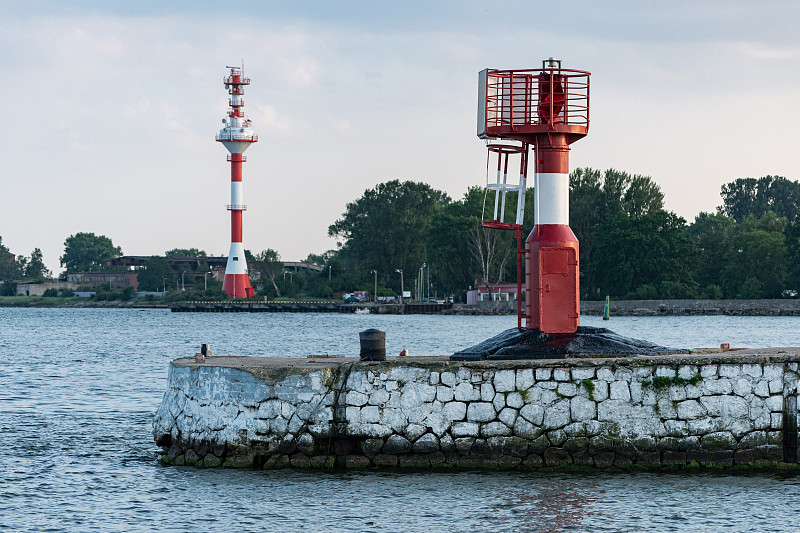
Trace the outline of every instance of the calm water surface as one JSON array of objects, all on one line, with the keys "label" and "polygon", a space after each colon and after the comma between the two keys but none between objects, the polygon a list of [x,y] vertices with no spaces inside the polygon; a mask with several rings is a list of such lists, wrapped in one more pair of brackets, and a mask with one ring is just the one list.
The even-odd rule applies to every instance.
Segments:
[{"label": "calm water surface", "polygon": [[[160,466],[151,434],[151,420],[165,390],[167,363],[175,357],[194,354],[201,342],[211,342],[215,355],[274,355],[304,357],[310,354],[357,354],[358,332],[373,326],[387,332],[387,350],[391,355],[406,347],[414,355],[447,355],[515,325],[515,317],[366,316],[327,314],[211,314],[171,313],[162,310],[0,309],[0,531],[333,531],[337,532],[536,531],[800,531],[800,477],[775,475],[669,474],[414,473],[346,473],[233,471]],[[605,323],[598,317],[584,317],[583,325],[606,325],[618,333],[676,347],[717,346],[724,341],[740,347],[799,346],[800,317],[617,317]]]}]

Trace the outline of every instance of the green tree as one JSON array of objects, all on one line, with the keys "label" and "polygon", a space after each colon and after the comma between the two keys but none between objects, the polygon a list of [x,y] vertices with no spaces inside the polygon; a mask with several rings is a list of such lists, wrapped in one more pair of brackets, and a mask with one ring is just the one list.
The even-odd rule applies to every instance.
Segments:
[{"label": "green tree", "polygon": [[309,253],[307,257],[304,260],[304,262],[309,263],[321,265],[326,265],[331,257],[332,257],[336,254],[336,250],[329,250],[321,254]]},{"label": "green tree", "polygon": [[[723,285],[723,270],[730,260],[733,250],[733,238],[736,231],[736,225],[733,219],[720,213],[714,214],[702,212],[696,216],[695,221],[688,228],[689,233],[694,239],[699,251],[700,257],[693,275],[694,280],[703,288],[713,285],[718,288]],[[712,288],[712,294],[716,294]]]},{"label": "green tree", "polygon": [[686,295],[693,293],[694,285],[690,273],[697,259],[697,249],[691,237],[686,230],[685,220],[670,212],[660,210],[635,218],[629,218],[623,213],[616,213],[604,227],[598,238],[594,260],[589,267],[589,273],[596,282],[601,294],[622,297],[634,292],[641,286],[648,285],[666,291],[668,296],[677,294]]},{"label": "green tree", "polygon": [[101,235],[97,236],[93,233],[76,233],[65,240],[65,248],[64,255],[60,257],[60,265],[66,267],[66,273],[102,271],[107,262],[122,255],[121,247],[115,247],[109,238]]},{"label": "green tree", "polygon": [[138,277],[137,277],[139,289],[145,291],[160,291],[172,285],[175,275],[170,266],[169,262],[165,257],[159,256],[152,256],[143,266],[138,272]]},{"label": "green tree", "polygon": [[770,211],[775,212],[777,216],[786,218],[789,222],[793,222],[800,212],[800,182],[792,181],[780,176],[769,175],[757,179],[753,178],[740,178],[722,186],[721,193],[723,205],[718,207],[718,211],[734,219],[741,224],[748,215],[760,218]]},{"label": "green tree", "polygon": [[723,282],[722,286],[725,296],[729,298],[779,298],[786,287],[787,271],[786,256],[787,252],[784,232],[787,222],[785,218],[780,218],[773,212],[769,211],[760,218],[750,215],[746,217],[733,235],[731,256],[723,271]]},{"label": "green tree", "polygon": [[281,297],[281,291],[277,283],[278,279],[282,274],[284,269],[283,263],[278,252],[270,248],[253,255],[250,264],[251,274],[255,274],[255,277],[265,283],[269,282],[274,290],[277,297]]},{"label": "green tree", "polygon": [[664,196],[659,187],[649,176],[633,175],[624,194],[623,201],[623,209],[631,217],[640,217],[657,211],[663,209],[663,204]]},{"label": "green tree", "polygon": [[641,175],[632,175],[626,172],[609,169],[604,172],[590,168],[577,168],[570,174],[570,225],[579,242],[579,260],[581,276],[581,293],[583,298],[596,299],[604,297],[606,293],[600,288],[601,282],[596,277],[603,272],[595,263],[609,264],[604,258],[596,258],[596,249],[601,239],[606,239],[609,231],[616,233],[622,232],[626,224],[634,224],[636,219],[655,213],[663,208],[663,194],[658,186],[650,177]]},{"label": "green tree", "polygon": [[364,282],[370,270],[375,269],[381,274],[393,272],[398,268],[411,273],[426,261],[426,244],[432,216],[451,200],[446,194],[420,182],[392,180],[365,191],[361,197],[347,205],[345,211],[337,221],[328,227],[328,234],[339,241],[341,257],[347,261],[350,267],[364,273]]},{"label": "green tree", "polygon": [[787,259],[787,265],[788,269],[787,276],[787,282],[788,288],[796,291],[800,291],[800,220],[797,220],[787,225],[784,231]]},{"label": "green tree", "polygon": [[194,248],[185,249],[179,248],[175,248],[165,252],[165,257],[208,257],[205,251]]},{"label": "green tree", "polygon": [[0,281],[5,281],[7,282],[18,279],[22,277],[22,272],[19,264],[14,254],[12,254],[8,248],[2,244],[2,237],[0,237]]},{"label": "green tree", "polygon": [[[440,287],[444,293],[459,294],[469,286],[475,284],[475,278],[471,262],[470,241],[464,237],[480,223],[477,216],[467,214],[462,202],[455,202],[444,206],[437,214],[432,217],[426,245],[428,261],[431,265],[434,286]],[[404,271],[405,289],[412,290],[415,271],[409,272]]]},{"label": "green tree", "polygon": [[30,280],[40,281],[52,277],[52,273],[45,265],[43,261],[43,254],[39,248],[35,248],[31,254],[30,258],[24,268],[24,278]]}]

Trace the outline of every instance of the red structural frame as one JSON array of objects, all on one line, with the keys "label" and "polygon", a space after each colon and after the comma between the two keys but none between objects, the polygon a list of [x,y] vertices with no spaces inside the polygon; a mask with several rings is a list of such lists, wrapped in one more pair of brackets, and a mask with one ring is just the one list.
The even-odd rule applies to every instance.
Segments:
[{"label": "red structural frame", "polygon": [[[522,318],[528,319],[528,315],[522,312],[522,267],[524,255],[527,251],[523,245],[523,226],[520,224],[513,224],[494,220],[490,221],[483,221],[482,226],[486,228],[513,231],[517,244],[517,304],[518,328],[522,328]],[[503,172],[507,174],[508,167],[508,155],[515,153],[521,154],[520,173],[527,178],[527,170],[529,147],[527,143],[523,143],[519,146],[508,144],[496,144],[487,145],[488,151],[498,153],[498,172],[504,165]]]},{"label": "red structural frame", "polygon": [[523,257],[527,251],[523,245],[523,230],[522,225],[505,223],[494,221],[483,221],[482,226],[486,228],[514,231],[515,238],[517,243],[517,304],[518,328],[522,329],[522,318],[528,319],[528,315],[522,312],[522,271]]},{"label": "red structural frame", "polygon": [[570,144],[587,134],[589,125],[589,71],[553,68],[511,70],[486,69],[486,91],[484,132],[486,137],[506,138],[532,142],[534,135],[545,133],[562,133],[567,135]]}]

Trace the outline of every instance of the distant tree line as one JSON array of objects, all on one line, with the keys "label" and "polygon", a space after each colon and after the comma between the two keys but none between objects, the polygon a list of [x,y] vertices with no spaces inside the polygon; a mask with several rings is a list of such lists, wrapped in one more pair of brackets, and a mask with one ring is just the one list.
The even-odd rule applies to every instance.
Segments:
[{"label": "distant tree line", "polygon": [[[570,224],[580,242],[581,298],[602,300],[606,295],[620,299],[733,298],[769,298],[794,297],[800,286],[800,183],[777,176],[738,179],[721,187],[722,203],[715,213],[700,213],[691,224],[664,208],[664,194],[651,177],[619,171],[579,168],[570,174]],[[425,285],[430,275],[430,294],[462,296],[467,287],[516,280],[516,246],[511,232],[481,228],[481,219],[492,219],[493,196],[480,187],[471,187],[457,201],[423,183],[393,180],[369,189],[359,198],[348,204],[342,216],[329,227],[329,235],[338,239],[338,250],[327,252],[324,257],[308,257],[333,270],[310,276],[304,290],[321,296],[343,290],[372,290],[372,270],[378,271],[378,294],[399,294],[401,269],[405,275],[405,290],[414,287],[422,265]],[[527,190],[524,229],[530,231],[534,220],[533,189]],[[505,221],[513,221],[517,198],[512,192],[507,198]]]},{"label": "distant tree line", "polygon": [[[615,170],[577,169],[570,174],[570,224],[580,243],[581,299],[603,299],[606,295],[620,299],[729,298],[768,298],[795,297],[800,287],[800,183],[778,176],[737,179],[721,187],[722,204],[713,213],[701,212],[691,224],[664,208],[664,194],[650,177]],[[278,251],[268,248],[256,253],[246,250],[249,272],[259,298],[332,297],[357,290],[373,292],[376,279],[378,296],[396,296],[402,288],[415,293],[421,284],[426,294],[463,299],[465,288],[516,281],[516,246],[512,232],[482,228],[481,220],[493,218],[494,196],[481,187],[470,187],[456,200],[422,182],[391,180],[369,189],[347,205],[341,216],[328,227],[328,234],[337,239],[337,249],[308,256],[304,261],[321,266],[323,271],[287,271]],[[139,289],[154,291],[174,288],[184,273],[184,283],[172,298],[222,298],[221,283],[210,276],[205,252],[196,248],[177,248],[151,258],[139,271]],[[91,233],[78,233],[67,238],[61,263],[66,273],[110,270],[109,262],[123,253],[109,238]],[[12,255],[0,240],[0,280],[41,280],[51,276],[37,247],[29,257]],[[524,229],[530,232],[534,218],[533,189],[527,190]],[[507,194],[504,221],[514,220],[517,201],[515,193]],[[169,257],[200,258],[177,273],[170,266]],[[7,282],[1,290],[10,290]]]},{"label": "distant tree line", "polygon": [[11,295],[16,294],[16,286],[13,282],[18,280],[33,281],[42,281],[51,277],[52,273],[44,266],[42,251],[38,248],[34,248],[30,256],[18,255],[13,254],[2,242],[2,237],[0,237],[0,279],[3,283],[0,287],[0,295]]}]

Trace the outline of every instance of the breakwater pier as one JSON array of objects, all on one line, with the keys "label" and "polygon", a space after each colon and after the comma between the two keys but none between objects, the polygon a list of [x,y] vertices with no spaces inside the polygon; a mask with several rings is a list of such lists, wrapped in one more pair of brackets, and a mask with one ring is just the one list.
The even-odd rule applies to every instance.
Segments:
[{"label": "breakwater pier", "polygon": [[733,468],[797,467],[799,348],[773,348],[669,355],[510,361],[453,361],[445,357],[391,357],[384,361],[367,362],[354,358],[257,358],[245,357],[179,358],[170,363],[167,389],[154,421],[154,436],[167,464],[272,468],[439,469],[639,468],[664,469],[700,467]]}]

